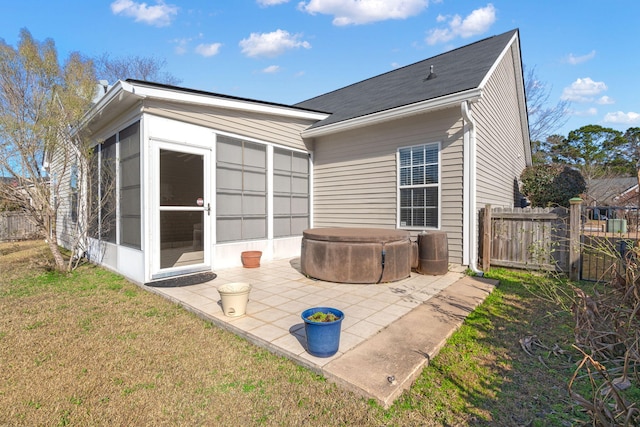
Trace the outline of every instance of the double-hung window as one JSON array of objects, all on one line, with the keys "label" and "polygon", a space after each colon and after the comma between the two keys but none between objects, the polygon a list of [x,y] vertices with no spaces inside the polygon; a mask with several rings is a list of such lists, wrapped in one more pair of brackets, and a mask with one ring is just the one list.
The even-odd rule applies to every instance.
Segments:
[{"label": "double-hung window", "polygon": [[435,229],[439,228],[440,198],[440,143],[430,143],[416,146],[402,148],[398,149],[399,161],[399,219],[399,227],[404,228],[423,228]]}]

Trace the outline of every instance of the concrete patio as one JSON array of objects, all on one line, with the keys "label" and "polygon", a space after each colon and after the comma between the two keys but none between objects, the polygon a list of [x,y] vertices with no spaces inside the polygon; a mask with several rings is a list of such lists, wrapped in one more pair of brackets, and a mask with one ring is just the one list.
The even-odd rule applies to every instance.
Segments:
[{"label": "concrete patio", "polygon": [[[205,283],[179,287],[145,287],[179,304],[201,317],[279,355],[284,356],[367,398],[373,398],[388,407],[404,389],[408,388],[426,363],[435,355],[449,335],[459,326],[470,311],[483,301],[493,288],[494,282],[464,276],[462,267],[458,266],[442,276],[427,276],[412,272],[410,278],[391,283],[366,285],[330,283],[312,279],[301,274],[299,258],[267,262],[255,269],[233,268],[216,271],[217,279]],[[319,358],[311,355],[305,351],[306,338],[301,313],[305,309],[316,306],[331,306],[344,311],[339,351],[333,357]],[[228,317],[223,313],[217,288],[225,283],[246,282],[252,285],[246,316]]]}]

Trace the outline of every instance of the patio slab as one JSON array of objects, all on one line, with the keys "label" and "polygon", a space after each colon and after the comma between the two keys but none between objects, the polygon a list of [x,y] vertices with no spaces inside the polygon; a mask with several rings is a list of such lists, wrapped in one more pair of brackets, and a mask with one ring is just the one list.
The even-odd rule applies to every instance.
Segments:
[{"label": "patio slab", "polygon": [[[216,271],[217,279],[201,284],[177,287],[143,287],[184,307],[198,316],[234,333],[257,345],[290,359],[367,398],[374,398],[387,408],[412,383],[425,365],[438,351],[447,339],[460,325],[464,319],[493,290],[494,281],[464,276],[462,267],[455,266],[444,276],[427,276],[412,272],[410,278],[386,284],[340,284],[311,279],[301,274],[299,258],[262,263],[261,268],[249,269],[239,267]],[[300,316],[303,309],[315,306],[332,306],[345,312],[338,352],[333,357],[319,358],[307,353],[303,321]],[[244,282],[252,284],[246,315],[238,317],[228,317],[223,314],[217,287],[230,282]]]}]

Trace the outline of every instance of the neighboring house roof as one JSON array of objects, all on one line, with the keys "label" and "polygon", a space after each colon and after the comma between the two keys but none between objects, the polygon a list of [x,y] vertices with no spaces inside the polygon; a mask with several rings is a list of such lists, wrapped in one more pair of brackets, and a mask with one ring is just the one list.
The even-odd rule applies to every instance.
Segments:
[{"label": "neighboring house roof", "polygon": [[589,181],[587,190],[585,194],[586,203],[592,206],[614,206],[620,201],[615,199],[629,191],[634,187],[638,185],[638,181],[637,177],[623,177],[619,178],[615,178],[593,179]]},{"label": "neighboring house roof", "polygon": [[[461,94],[482,87],[495,64],[517,34],[519,30],[512,30],[421,61],[313,98],[294,105],[299,108],[304,108],[331,113],[329,117],[314,124],[311,129],[316,128],[359,117],[456,94]],[[470,93],[471,97],[478,94]]]},{"label": "neighboring house roof", "polygon": [[614,202],[617,206],[634,207],[640,207],[639,192],[639,186],[640,185],[636,184],[613,198]]}]

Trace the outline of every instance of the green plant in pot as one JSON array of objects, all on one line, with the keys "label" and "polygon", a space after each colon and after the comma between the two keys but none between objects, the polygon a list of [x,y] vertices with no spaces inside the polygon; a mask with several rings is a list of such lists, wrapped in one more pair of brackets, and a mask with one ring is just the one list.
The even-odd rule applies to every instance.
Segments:
[{"label": "green plant in pot", "polygon": [[307,341],[307,351],[311,354],[317,357],[329,357],[333,355],[338,351],[340,338],[341,324],[344,317],[344,313],[337,309],[329,307],[315,307],[303,311],[301,316],[304,321]]}]

